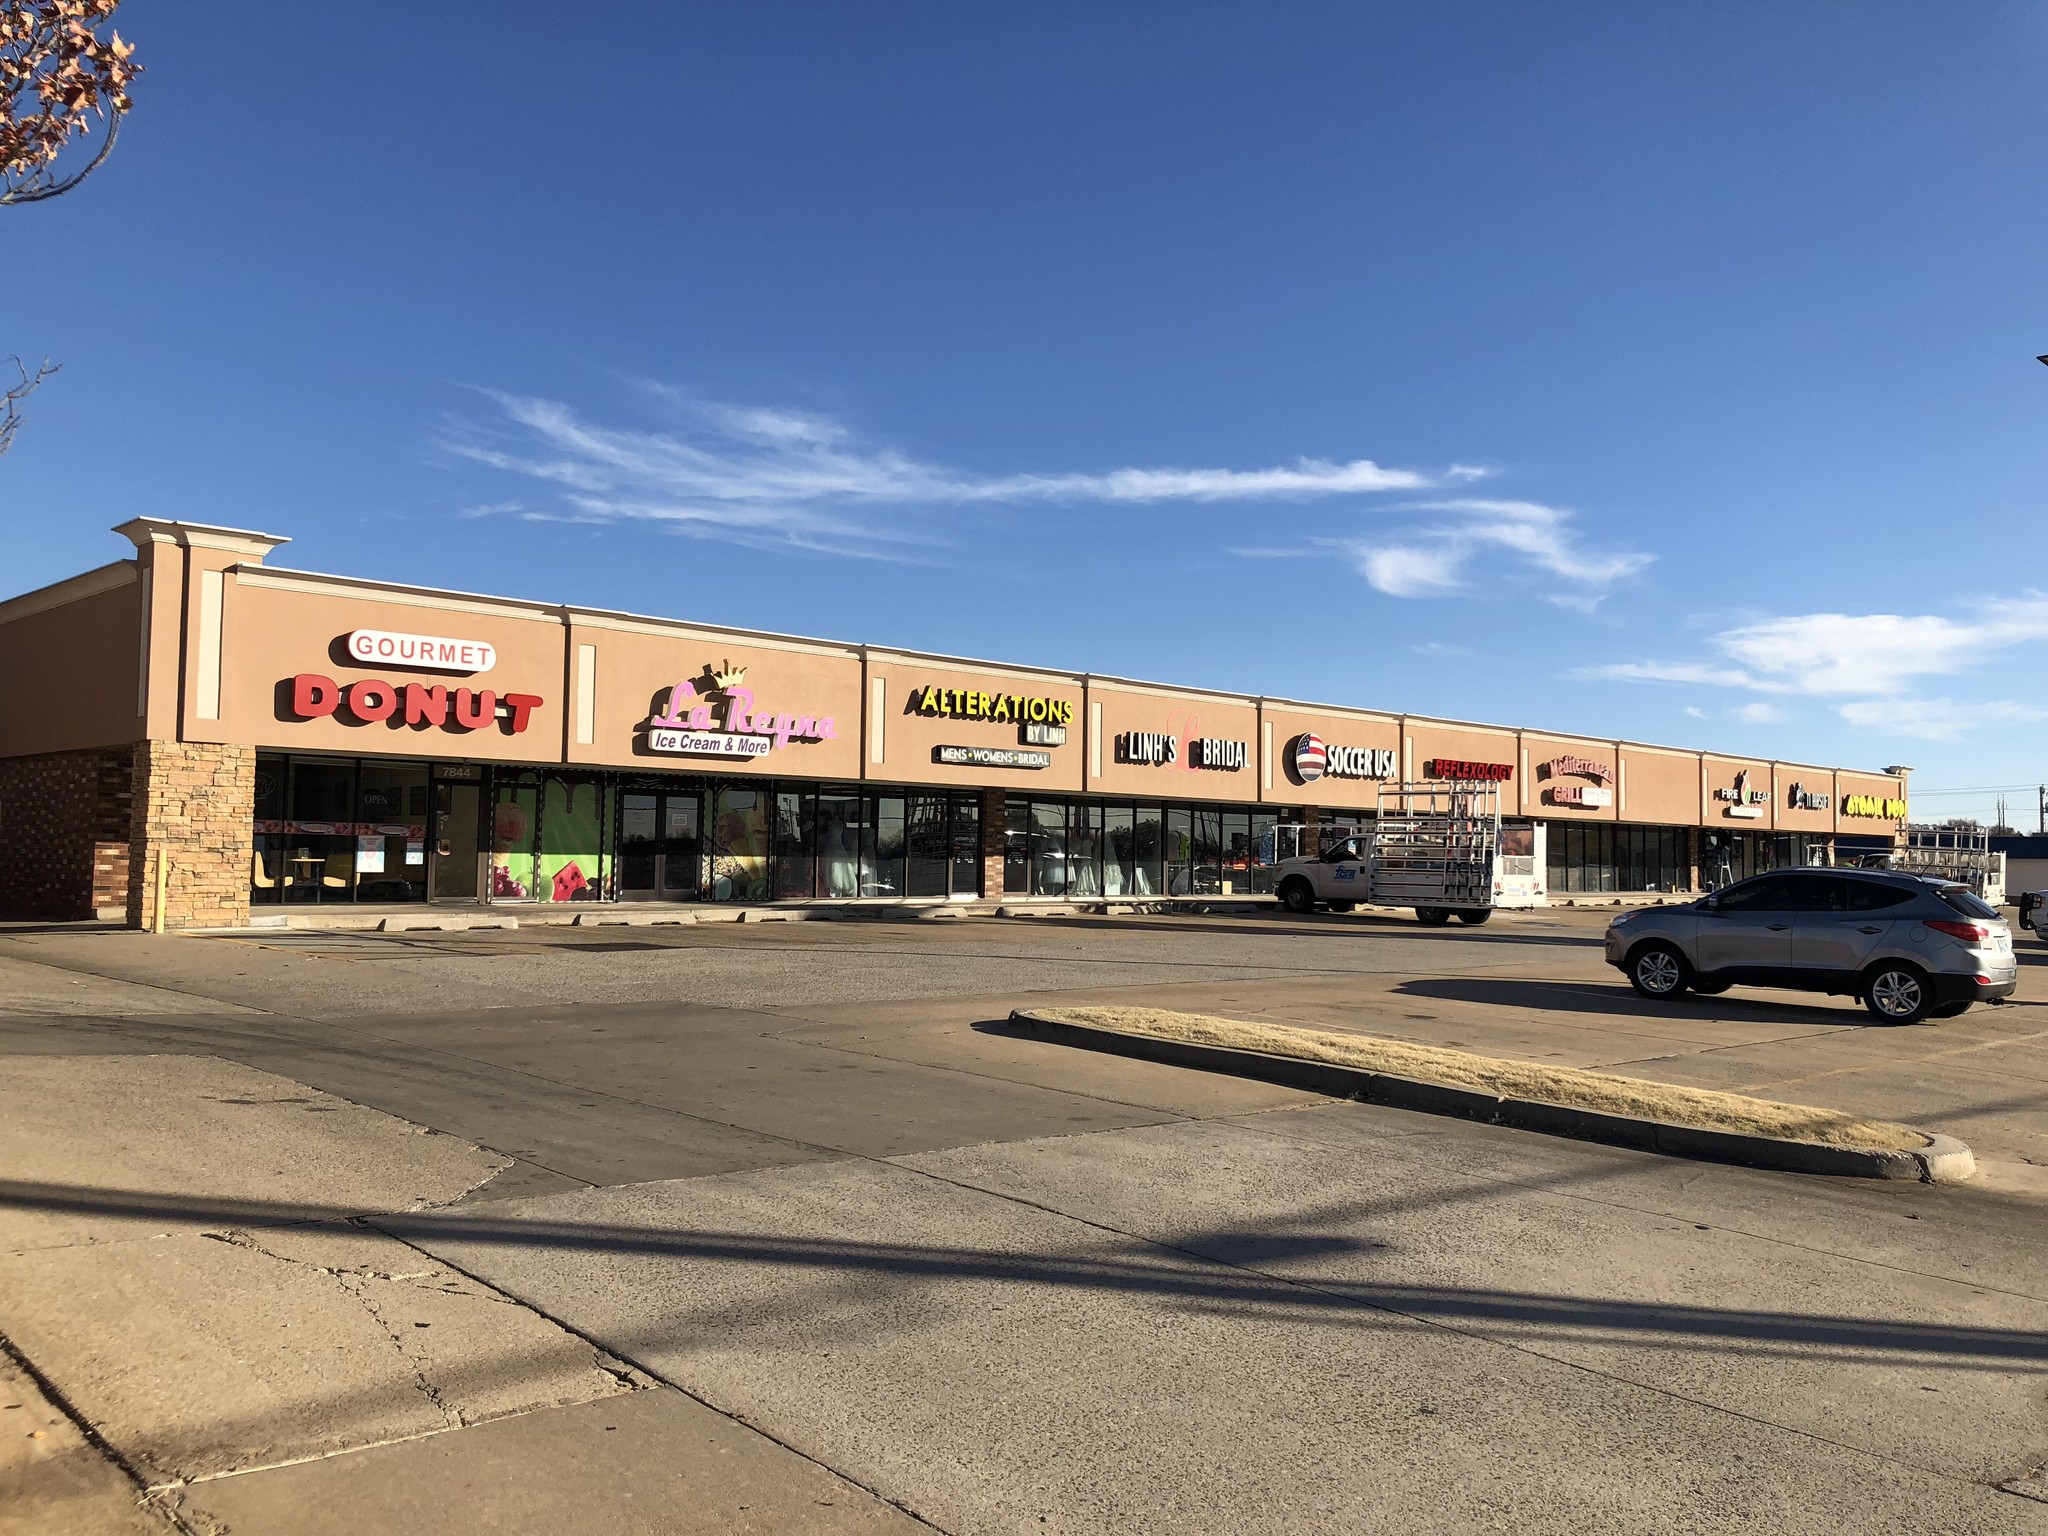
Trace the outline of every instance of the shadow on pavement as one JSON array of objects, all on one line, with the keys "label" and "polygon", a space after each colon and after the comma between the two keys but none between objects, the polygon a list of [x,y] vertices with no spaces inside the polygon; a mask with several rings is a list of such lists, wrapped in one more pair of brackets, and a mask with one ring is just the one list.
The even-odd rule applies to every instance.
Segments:
[{"label": "shadow on pavement", "polygon": [[[1369,1325],[1372,1312],[1466,1330],[1499,1328],[1522,1340],[1601,1341],[1759,1357],[1827,1355],[1838,1360],[1885,1364],[1913,1356],[1921,1365],[1960,1371],[2013,1371],[2048,1375],[2048,1333],[2033,1329],[1954,1325],[1909,1318],[1866,1317],[1660,1303],[1444,1285],[1380,1283],[1306,1273],[1298,1280],[1257,1272],[1225,1256],[1246,1234],[1223,1230],[1177,1235],[1170,1245],[1127,1236],[1105,1249],[1100,1228],[1076,1226],[1089,1251],[1072,1253],[539,1218],[474,1211],[422,1211],[358,1220],[487,1279],[493,1254],[532,1251],[700,1266],[741,1266],[829,1277],[858,1291],[964,1279],[1147,1297],[1178,1305],[1271,1318]],[[306,1220],[303,1207],[0,1181],[0,1207],[236,1226]],[[1303,1232],[1262,1237],[1258,1262],[1275,1263],[1378,1251],[1383,1245],[1341,1234]],[[696,1315],[665,1317],[661,1339],[681,1337],[718,1321]],[[605,1338],[606,1347],[626,1355],[656,1339]],[[728,1323],[760,1319],[758,1299]]]},{"label": "shadow on pavement", "polygon": [[1690,996],[1666,1004],[1640,998],[1625,981],[1611,983],[1447,977],[1403,981],[1391,989],[1395,994],[1435,1000],[1573,1013],[1652,1018],[1697,1017],[1709,1011],[1738,1010],[1746,1016],[1777,1016],[1818,1026],[1863,1027],[1874,1022],[1863,1009],[1817,1003],[1805,1004],[1742,995],[1739,990],[1706,998]]},{"label": "shadow on pavement", "polygon": [[1005,920],[1006,926],[1074,929],[1083,932],[1127,931],[1144,933],[1222,931],[1238,934],[1326,938],[1347,936],[1408,937],[1430,942],[1453,939],[1481,944],[1598,948],[1604,943],[1600,932],[1583,935],[1519,932],[1507,927],[1454,924],[1445,928],[1426,928],[1410,917],[1369,913],[1298,915],[1276,910],[1276,914],[1163,914],[1147,917],[1130,917],[1060,914]]}]

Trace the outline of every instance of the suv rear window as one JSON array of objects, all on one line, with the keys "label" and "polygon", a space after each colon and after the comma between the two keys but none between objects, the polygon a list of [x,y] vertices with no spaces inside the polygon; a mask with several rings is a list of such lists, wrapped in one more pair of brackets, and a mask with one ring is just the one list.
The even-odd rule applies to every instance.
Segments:
[{"label": "suv rear window", "polygon": [[1918,893],[1909,886],[1871,879],[1846,879],[1842,882],[1847,888],[1846,910],[1854,912],[1877,911],[1911,902]]},{"label": "suv rear window", "polygon": [[1954,910],[1968,917],[1979,919],[1997,919],[2000,915],[1997,909],[1988,904],[1963,885],[1952,884],[1936,887],[1936,894],[1946,904]]}]

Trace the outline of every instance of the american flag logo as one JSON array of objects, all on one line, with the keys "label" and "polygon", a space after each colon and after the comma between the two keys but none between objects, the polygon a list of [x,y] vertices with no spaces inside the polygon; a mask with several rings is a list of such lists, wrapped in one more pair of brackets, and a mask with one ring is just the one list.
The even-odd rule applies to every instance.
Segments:
[{"label": "american flag logo", "polygon": [[1292,744],[1292,763],[1297,776],[1305,783],[1314,782],[1324,775],[1328,759],[1328,750],[1324,741],[1312,733],[1302,733]]}]

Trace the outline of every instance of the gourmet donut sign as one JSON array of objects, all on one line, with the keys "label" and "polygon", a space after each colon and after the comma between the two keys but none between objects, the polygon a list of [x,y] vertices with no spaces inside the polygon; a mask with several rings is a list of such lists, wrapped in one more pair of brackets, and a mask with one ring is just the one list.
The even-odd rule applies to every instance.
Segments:
[{"label": "gourmet donut sign", "polygon": [[1296,776],[1304,783],[1316,782],[1327,773],[1333,777],[1365,779],[1390,779],[1395,771],[1396,752],[1392,749],[1375,749],[1331,745],[1313,733],[1301,733],[1290,744],[1290,760]]},{"label": "gourmet donut sign", "polygon": [[496,657],[494,645],[477,640],[363,629],[350,632],[343,641],[349,658],[365,665],[380,665],[472,675],[493,670]]}]

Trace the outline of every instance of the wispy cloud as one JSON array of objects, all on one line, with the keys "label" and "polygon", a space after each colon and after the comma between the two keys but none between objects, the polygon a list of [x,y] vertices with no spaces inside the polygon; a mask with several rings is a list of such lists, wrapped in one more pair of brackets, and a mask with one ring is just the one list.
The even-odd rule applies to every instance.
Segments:
[{"label": "wispy cloud", "polygon": [[1337,541],[1371,585],[1387,595],[1410,598],[1443,596],[1469,590],[1485,556],[1501,555],[1541,576],[1567,585],[1549,596],[1552,601],[1587,612],[1616,584],[1640,572],[1654,557],[1641,552],[1591,552],[1580,543],[1570,510],[1523,500],[1457,498],[1389,503],[1382,509],[1391,513],[1425,514],[1390,538],[1365,537]]},{"label": "wispy cloud", "polygon": [[1723,660],[1615,664],[1595,670],[1598,675],[1632,681],[1673,682],[1740,688],[1762,693],[1825,696],[1893,695],[1907,693],[1920,678],[1959,674],[2016,646],[2048,638],[2048,597],[2031,593],[2018,598],[1991,600],[1978,605],[1966,616],[1822,613],[1790,616],[1743,624],[1712,635],[1707,643]]},{"label": "wispy cloud", "polygon": [[[729,406],[649,383],[643,391],[664,420],[658,428],[638,429],[597,425],[560,401],[485,390],[496,417],[450,422],[441,443],[452,454],[518,477],[551,491],[550,505],[522,509],[528,518],[661,523],[685,534],[759,544],[774,543],[854,554],[904,556],[945,539],[931,513],[961,507],[1059,503],[1136,506],[1237,501],[1287,502],[1429,489],[1439,478],[1362,459],[1338,461],[1307,457],[1264,469],[1128,467],[1099,472],[988,475],[956,470],[862,438],[831,417],[793,411]],[[1486,472],[1455,465],[1440,481],[1465,481]]]},{"label": "wispy cloud", "polygon": [[[1914,697],[1925,679],[1960,675],[1990,665],[2015,648],[2048,639],[2048,596],[2029,592],[2018,597],[1984,600],[1958,615],[1817,613],[1758,620],[1709,635],[1706,659],[1615,664],[1590,670],[1586,676],[1736,689],[1772,697],[1832,698],[1837,715],[1857,727],[1930,739],[1947,739],[1977,728],[2048,721],[2048,711],[2012,701]],[[1759,722],[1772,706],[1759,699],[1736,713]]]},{"label": "wispy cloud", "polygon": [[2006,700],[1963,701],[1942,697],[1931,699],[1871,699],[1851,701],[1838,706],[1838,713],[1852,725],[1889,734],[1929,740],[1949,740],[1983,728],[2048,722],[2048,709]]}]

